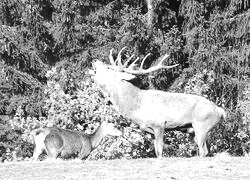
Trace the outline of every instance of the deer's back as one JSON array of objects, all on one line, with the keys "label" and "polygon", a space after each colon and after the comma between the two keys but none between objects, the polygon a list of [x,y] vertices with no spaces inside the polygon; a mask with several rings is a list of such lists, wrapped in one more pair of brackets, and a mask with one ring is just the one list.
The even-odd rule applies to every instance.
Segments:
[{"label": "deer's back", "polygon": [[170,129],[179,126],[181,126],[201,120],[202,122],[206,117],[211,116],[218,116],[216,105],[214,103],[203,97],[195,95],[180,93],[171,93],[155,90],[148,90],[146,91],[141,91],[141,99],[140,104],[137,109],[133,109],[133,110],[130,114],[131,119],[133,119],[140,124],[144,123],[146,127],[147,126],[157,126],[163,123],[167,123]]}]

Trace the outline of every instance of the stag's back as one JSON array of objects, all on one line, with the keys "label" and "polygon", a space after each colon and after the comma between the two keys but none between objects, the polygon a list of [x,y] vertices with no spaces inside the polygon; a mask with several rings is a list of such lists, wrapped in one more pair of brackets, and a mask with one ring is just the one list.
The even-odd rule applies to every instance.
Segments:
[{"label": "stag's back", "polygon": [[215,123],[221,119],[221,116],[225,111],[214,104],[214,103],[203,97],[195,95],[190,94],[178,93],[171,93],[155,90],[147,90],[143,91],[141,90],[139,95],[141,100],[139,103],[138,108],[131,111],[128,115],[131,119],[135,119],[139,124],[142,123],[150,125],[161,125],[165,123],[171,128],[188,124],[192,124],[199,121],[204,121],[209,118],[211,123]]}]

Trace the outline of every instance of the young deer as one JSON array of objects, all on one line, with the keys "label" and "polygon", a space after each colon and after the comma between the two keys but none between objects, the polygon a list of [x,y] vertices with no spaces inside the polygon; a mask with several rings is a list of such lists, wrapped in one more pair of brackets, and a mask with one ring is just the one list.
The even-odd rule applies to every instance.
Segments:
[{"label": "young deer", "polygon": [[35,149],[33,155],[33,160],[38,160],[40,154],[45,150],[49,158],[56,159],[59,155],[63,158],[67,158],[73,156],[75,156],[80,159],[86,158],[100,143],[105,136],[108,135],[117,136],[121,136],[122,132],[116,128],[115,128],[113,123],[109,123],[103,122],[99,127],[94,134],[88,135],[78,131],[69,130],[63,129],[56,127],[51,127],[41,128],[34,131]]},{"label": "young deer", "polygon": [[154,66],[147,69],[143,69],[143,65],[146,59],[150,54],[146,55],[141,64],[139,69],[135,69],[135,64],[139,58],[138,58],[129,65],[129,61],[133,58],[133,54],[123,65],[121,59],[121,53],[125,48],[121,49],[115,62],[112,55],[113,49],[110,50],[109,58],[111,65],[107,65],[98,60],[93,63],[94,69],[95,70],[94,79],[96,83],[117,109],[122,115],[130,119],[141,128],[154,135],[155,137],[155,150],[157,157],[161,157],[164,145],[163,140],[164,130],[169,130],[184,127],[193,127],[196,143],[198,144],[200,156],[206,156],[208,153],[206,142],[208,132],[222,119],[226,117],[225,111],[221,108],[215,105],[214,103],[203,97],[195,95],[182,93],[171,93],[158,90],[145,90],[139,89],[128,81],[136,77],[136,75],[145,74],[162,69],[168,69],[176,67],[178,65],[167,66],[163,65],[164,60],[169,56],[166,55]]}]

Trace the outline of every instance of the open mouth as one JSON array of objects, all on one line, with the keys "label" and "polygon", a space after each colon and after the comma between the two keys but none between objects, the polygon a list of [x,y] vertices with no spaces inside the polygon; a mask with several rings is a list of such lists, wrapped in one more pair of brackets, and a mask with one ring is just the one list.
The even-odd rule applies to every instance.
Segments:
[{"label": "open mouth", "polygon": [[95,62],[92,62],[93,71],[96,72],[96,69]]},{"label": "open mouth", "polygon": [[96,73],[96,68],[93,62],[92,64],[92,68],[94,69],[89,69],[88,72],[89,75],[94,76]]}]

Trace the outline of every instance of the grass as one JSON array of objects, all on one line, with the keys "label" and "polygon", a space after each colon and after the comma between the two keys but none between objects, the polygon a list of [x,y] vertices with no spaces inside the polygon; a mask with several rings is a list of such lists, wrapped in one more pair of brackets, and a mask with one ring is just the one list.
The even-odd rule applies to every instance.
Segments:
[{"label": "grass", "polygon": [[77,179],[148,179],[250,179],[250,157],[242,157],[218,156],[220,157],[204,158],[195,157],[191,158],[170,158],[154,159],[150,158],[130,160],[114,160],[90,161],[70,160],[66,161],[60,160],[53,161],[25,162],[12,162],[0,164],[0,173],[1,171],[0,179],[4,179],[9,180],[13,179],[24,180],[34,179],[45,180],[55,180],[68,179],[72,180]]}]

